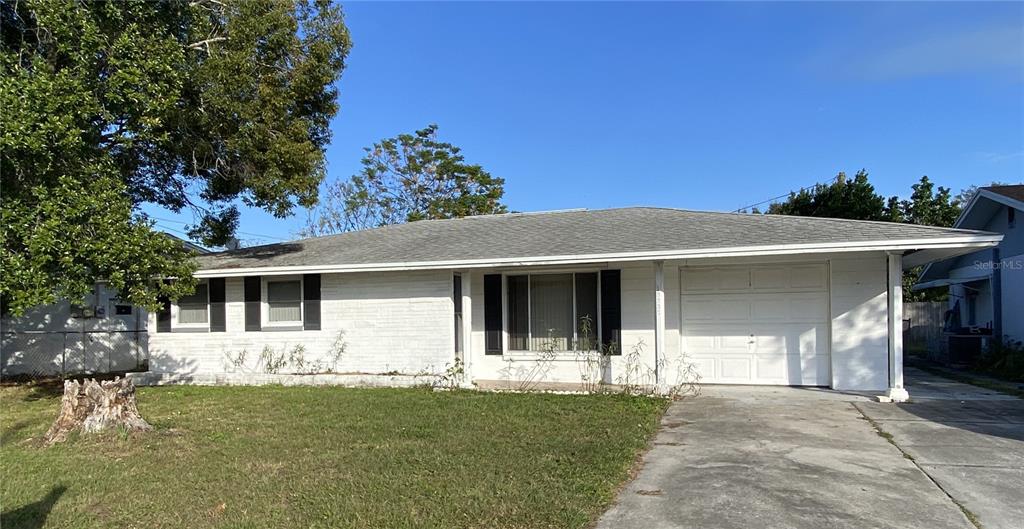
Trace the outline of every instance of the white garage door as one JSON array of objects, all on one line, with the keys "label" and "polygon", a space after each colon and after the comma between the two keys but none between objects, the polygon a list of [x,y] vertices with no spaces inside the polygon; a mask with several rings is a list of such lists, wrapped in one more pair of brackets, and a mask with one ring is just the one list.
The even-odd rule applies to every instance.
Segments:
[{"label": "white garage door", "polygon": [[822,264],[762,265],[738,267],[685,267],[681,269],[682,350],[702,374],[702,382],[716,383],[829,386],[830,382],[829,355],[829,302],[827,265]]}]

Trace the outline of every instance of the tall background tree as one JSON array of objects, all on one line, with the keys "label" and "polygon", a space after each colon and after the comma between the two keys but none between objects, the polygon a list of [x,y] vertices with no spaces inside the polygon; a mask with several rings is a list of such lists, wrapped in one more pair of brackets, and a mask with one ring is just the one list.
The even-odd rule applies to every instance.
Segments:
[{"label": "tall background tree", "polygon": [[504,192],[504,180],[491,175],[479,165],[466,163],[460,149],[452,144],[437,140],[437,126],[433,124],[414,133],[382,140],[367,148],[360,172],[347,180],[331,182],[319,205],[311,211],[302,235],[315,236],[427,219],[444,219],[506,212],[508,208],[500,202]]},{"label": "tall background tree", "polygon": [[[912,188],[910,198],[905,200],[895,196],[887,198],[877,193],[868,180],[868,173],[862,168],[851,181],[841,171],[830,184],[818,184],[812,188],[791,193],[787,200],[769,205],[768,213],[775,214],[881,221],[900,222],[922,225],[952,227],[961,212],[961,199],[952,195],[949,188],[935,186],[927,176],[923,176]],[[943,289],[915,292],[910,289],[920,275],[922,267],[905,271],[903,279],[904,295],[907,301],[944,300],[948,293]]]},{"label": "tall background tree", "polygon": [[[330,138],[328,123],[338,110],[336,85],[351,44],[340,8],[324,0],[127,0],[115,1],[3,0],[0,4],[2,78],[0,86],[0,174],[2,178],[2,243],[0,296],[6,309],[16,312],[60,298],[80,300],[97,279],[108,280],[126,301],[153,307],[159,294],[177,296],[193,288],[186,252],[154,229],[140,208],[149,202],[176,212],[192,210],[196,219],[189,235],[211,246],[226,243],[238,226],[238,204],[261,208],[283,218],[296,206],[314,205],[324,173],[324,149]],[[181,279],[169,284],[151,281],[161,276]]]},{"label": "tall background tree", "polygon": [[868,180],[868,173],[864,170],[859,170],[851,180],[845,173],[841,172],[827,184],[818,184],[810,188],[791,193],[786,201],[771,204],[767,213],[774,214],[884,221],[894,219],[893,204],[887,202],[885,198],[878,194]]}]

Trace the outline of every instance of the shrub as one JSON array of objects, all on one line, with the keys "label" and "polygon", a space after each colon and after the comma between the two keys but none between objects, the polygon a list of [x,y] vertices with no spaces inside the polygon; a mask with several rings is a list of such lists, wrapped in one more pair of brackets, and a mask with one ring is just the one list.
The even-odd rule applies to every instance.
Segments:
[{"label": "shrub", "polygon": [[977,371],[1013,381],[1024,381],[1024,343],[1005,337],[1001,340],[994,340],[988,349],[982,353],[972,368]]}]

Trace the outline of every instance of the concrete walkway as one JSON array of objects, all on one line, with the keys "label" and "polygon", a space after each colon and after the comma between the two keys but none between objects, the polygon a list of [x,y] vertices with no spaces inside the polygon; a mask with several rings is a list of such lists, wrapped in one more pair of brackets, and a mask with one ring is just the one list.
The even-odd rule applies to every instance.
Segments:
[{"label": "concrete walkway", "polygon": [[955,500],[973,514],[985,529],[1024,529],[1024,400],[932,375],[916,369],[908,369],[906,375],[912,402],[898,405],[874,403],[856,403],[857,407],[870,418],[939,485]]},{"label": "concrete walkway", "polygon": [[939,486],[873,427],[854,405],[870,405],[867,397],[820,390],[784,388],[705,386],[703,396],[674,403],[667,412],[653,446],[645,456],[638,476],[621,491],[615,505],[598,521],[599,529],[713,528],[892,528],[975,529],[969,520]]}]

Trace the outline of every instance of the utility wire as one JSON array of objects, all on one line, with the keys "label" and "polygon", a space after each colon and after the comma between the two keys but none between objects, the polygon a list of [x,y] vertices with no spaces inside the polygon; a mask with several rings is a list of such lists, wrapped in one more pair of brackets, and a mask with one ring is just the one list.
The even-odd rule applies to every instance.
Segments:
[{"label": "utility wire", "polygon": [[[739,208],[733,211],[735,213],[740,213],[757,206],[767,203],[772,203],[780,199],[788,197],[795,192],[791,191],[786,193],[763,201]],[[797,190],[795,193],[799,193],[806,190],[813,188],[819,185],[824,185],[824,183],[819,182],[803,187]],[[828,184],[832,184],[840,178],[838,175],[827,181]]]},{"label": "utility wire", "polygon": [[[289,241],[289,239],[261,234],[241,231],[235,232],[243,235],[248,235],[254,237],[259,237],[267,239],[271,239],[281,241]],[[152,216],[150,216],[151,219],[164,222],[170,222],[184,225],[188,225],[190,223],[182,221]],[[171,231],[176,231],[179,233],[184,233],[175,229]]]}]

